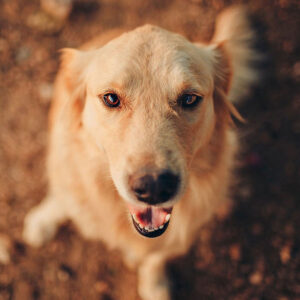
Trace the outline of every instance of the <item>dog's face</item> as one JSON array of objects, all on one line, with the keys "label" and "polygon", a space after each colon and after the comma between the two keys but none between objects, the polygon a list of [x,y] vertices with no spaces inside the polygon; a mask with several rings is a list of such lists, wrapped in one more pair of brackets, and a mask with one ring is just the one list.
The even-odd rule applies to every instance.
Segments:
[{"label": "dog's face", "polygon": [[83,126],[108,161],[112,179],[119,193],[128,205],[135,226],[139,233],[148,237],[156,237],[163,233],[167,227],[173,206],[183,195],[188,184],[190,167],[197,152],[208,145],[216,123],[215,107],[213,98],[216,82],[216,49],[207,46],[199,47],[176,35],[156,27],[145,26],[123,35],[97,50],[82,52],[68,50],[67,55],[72,56],[70,66],[77,78],[71,85],[78,84],[77,89],[84,89],[84,100],[80,118]]}]

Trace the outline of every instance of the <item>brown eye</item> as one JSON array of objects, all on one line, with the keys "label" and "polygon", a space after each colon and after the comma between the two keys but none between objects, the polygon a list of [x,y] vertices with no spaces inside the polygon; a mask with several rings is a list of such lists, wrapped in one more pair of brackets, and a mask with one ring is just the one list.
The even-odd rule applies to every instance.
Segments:
[{"label": "brown eye", "polygon": [[103,100],[105,104],[109,107],[113,107],[111,108],[118,107],[120,104],[120,100],[117,94],[112,93],[108,93],[104,95],[103,96]]},{"label": "brown eye", "polygon": [[184,94],[179,97],[179,103],[182,107],[187,109],[192,108],[193,108],[199,104],[203,99],[203,98],[204,97],[193,94]]}]

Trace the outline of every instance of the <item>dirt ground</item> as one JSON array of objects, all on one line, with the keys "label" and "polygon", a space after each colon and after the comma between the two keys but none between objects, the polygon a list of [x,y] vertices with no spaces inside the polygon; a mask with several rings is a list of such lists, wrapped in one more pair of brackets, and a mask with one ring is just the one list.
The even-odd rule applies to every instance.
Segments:
[{"label": "dirt ground", "polygon": [[[245,3],[249,1],[197,0],[145,0],[141,1],[119,0],[76,1],[71,14],[63,26],[41,14],[38,0],[0,0],[0,262],[0,299],[74,299],[137,300],[136,287],[136,274],[126,269],[118,252],[110,252],[99,242],[86,241],[78,235],[72,224],[63,226],[53,241],[38,250],[30,248],[23,243],[21,236],[22,225],[25,214],[42,199],[46,192],[47,186],[45,175],[45,152],[47,136],[47,113],[49,108],[53,81],[58,65],[58,49],[65,47],[76,47],[103,30],[122,26],[133,27],[146,23],[152,23],[184,34],[192,40],[208,40],[211,35],[215,16],[222,9],[233,3]],[[197,243],[188,255],[170,263],[169,272],[173,279],[174,299],[252,299],[277,300],[300,299],[300,182],[299,153],[300,139],[300,85],[299,0],[252,0],[249,8],[256,17],[257,27],[261,35],[259,46],[266,54],[267,59],[263,67],[267,77],[239,109],[247,120],[247,124],[239,127],[243,148],[238,176],[241,180],[234,193],[235,203],[232,213],[226,220],[216,220],[199,234],[201,242]],[[10,253],[10,263],[4,264],[7,260],[5,249]]]}]

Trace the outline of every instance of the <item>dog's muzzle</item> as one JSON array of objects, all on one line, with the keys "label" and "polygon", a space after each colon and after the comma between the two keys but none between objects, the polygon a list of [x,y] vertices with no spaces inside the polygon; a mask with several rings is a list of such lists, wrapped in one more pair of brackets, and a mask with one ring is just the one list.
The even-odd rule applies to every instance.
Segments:
[{"label": "dog's muzzle", "polygon": [[156,237],[164,233],[168,226],[172,210],[172,206],[168,207],[162,207],[158,205],[165,203],[175,197],[179,189],[180,181],[180,177],[168,170],[164,170],[160,172],[139,172],[130,177],[129,182],[130,187],[137,200],[140,201],[141,205],[128,204],[134,225],[137,231],[142,235],[148,237]]},{"label": "dog's muzzle", "polygon": [[139,174],[141,173],[136,174],[130,178],[129,183],[130,187],[138,200],[142,202],[146,203],[150,205],[154,205],[164,203],[172,198],[176,195],[179,186],[180,180],[179,176],[176,175],[169,171],[164,171],[160,173],[153,172],[145,174],[146,173]]}]

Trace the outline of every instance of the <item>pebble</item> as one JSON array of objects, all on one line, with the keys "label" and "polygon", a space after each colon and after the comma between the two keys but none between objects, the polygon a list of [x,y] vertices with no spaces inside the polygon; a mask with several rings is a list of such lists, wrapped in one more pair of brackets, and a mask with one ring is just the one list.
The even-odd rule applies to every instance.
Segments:
[{"label": "pebble", "polygon": [[65,271],[63,270],[59,270],[57,273],[57,279],[58,277],[59,281],[64,282],[68,281],[70,279],[70,275]]},{"label": "pebble", "polygon": [[27,60],[31,55],[31,49],[29,47],[25,46],[24,46],[22,47],[21,47],[17,50],[15,58],[17,63],[21,63]]},{"label": "pebble", "polygon": [[46,82],[44,82],[39,85],[38,90],[41,102],[44,104],[48,104],[51,100],[53,93],[53,84]]},{"label": "pebble", "polygon": [[280,249],[280,258],[282,263],[285,264],[290,260],[291,256],[291,246],[288,244],[284,246]]},{"label": "pebble", "polygon": [[72,9],[72,0],[41,0],[40,2],[42,10],[46,13],[55,18],[59,20],[63,21],[67,19]]},{"label": "pebble", "polygon": [[263,277],[261,272],[257,271],[256,271],[252,273],[249,278],[250,283],[254,285],[259,285],[262,281]]},{"label": "pebble", "polygon": [[59,20],[52,17],[44,12],[41,11],[33,14],[29,15],[26,21],[27,26],[31,28],[47,34],[53,34],[59,32],[62,28],[64,23]]},{"label": "pebble", "polygon": [[235,261],[239,261],[241,257],[241,249],[239,244],[235,244],[231,245],[229,249],[229,253],[231,260]]},{"label": "pebble", "polygon": [[103,281],[97,281],[94,286],[95,290],[100,294],[107,293],[109,291],[109,287],[107,283]]}]

